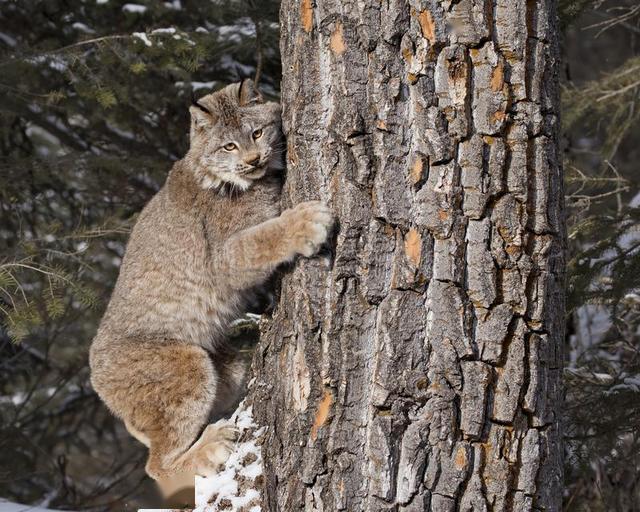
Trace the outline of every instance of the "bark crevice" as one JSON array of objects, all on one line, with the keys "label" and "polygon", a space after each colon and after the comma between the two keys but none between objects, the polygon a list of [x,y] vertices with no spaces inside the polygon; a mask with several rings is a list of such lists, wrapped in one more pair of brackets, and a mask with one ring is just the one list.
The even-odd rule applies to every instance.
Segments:
[{"label": "bark crevice", "polygon": [[[283,1],[281,13],[283,69],[283,122],[289,150],[284,205],[311,199],[327,200],[338,217],[330,267],[317,261],[300,261],[284,279],[279,304],[266,328],[253,366],[257,384],[251,394],[257,421],[269,427],[265,449],[265,502],[274,510],[376,510],[419,511],[560,510],[562,471],[558,409],[562,360],[564,243],[562,179],[558,150],[557,32],[554,1],[506,0],[402,0],[387,3],[349,0]],[[294,379],[290,373],[303,359],[306,370]],[[305,401],[299,400],[301,386],[310,389]]]}]

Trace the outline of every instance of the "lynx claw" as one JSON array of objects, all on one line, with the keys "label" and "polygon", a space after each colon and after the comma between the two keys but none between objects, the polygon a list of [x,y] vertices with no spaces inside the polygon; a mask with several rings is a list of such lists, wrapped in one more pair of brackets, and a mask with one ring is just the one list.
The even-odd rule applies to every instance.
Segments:
[{"label": "lynx claw", "polygon": [[222,422],[218,422],[213,424],[208,425],[202,435],[203,442],[214,442],[218,440],[223,440],[236,442],[240,436],[241,430],[231,423]]}]

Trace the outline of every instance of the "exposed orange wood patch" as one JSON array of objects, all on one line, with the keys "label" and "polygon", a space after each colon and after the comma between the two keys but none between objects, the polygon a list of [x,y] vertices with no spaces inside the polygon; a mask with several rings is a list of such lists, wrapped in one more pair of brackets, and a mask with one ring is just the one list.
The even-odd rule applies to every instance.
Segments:
[{"label": "exposed orange wood patch", "polygon": [[421,29],[423,37],[427,39],[431,44],[435,41],[435,24],[433,18],[431,14],[428,10],[423,10],[418,15],[418,19]]},{"label": "exposed orange wood patch", "polygon": [[457,468],[457,469],[461,470],[465,468],[467,464],[467,461],[465,449],[461,446],[457,451],[455,459],[455,464]]},{"label": "exposed orange wood patch", "polygon": [[302,0],[301,4],[300,13],[301,21],[303,29],[308,33],[312,31],[313,25],[313,8],[311,0]]},{"label": "exposed orange wood patch", "polygon": [[405,60],[409,63],[411,63],[413,58],[413,54],[412,53],[409,49],[406,48],[402,50],[402,54]]},{"label": "exposed orange wood patch", "polygon": [[343,24],[338,20],[334,31],[330,37],[330,47],[334,54],[341,55],[346,49],[344,38],[343,29]]},{"label": "exposed orange wood patch", "polygon": [[493,116],[494,120],[498,122],[505,120],[506,114],[504,111],[498,111],[493,114]]},{"label": "exposed orange wood patch", "polygon": [[497,65],[492,72],[491,83],[491,87],[494,92],[497,92],[502,90],[504,83],[504,66],[502,62],[503,61],[499,61]]},{"label": "exposed orange wood patch", "polygon": [[422,241],[420,233],[416,230],[412,228],[408,232],[406,236],[404,241],[405,251],[409,259],[415,266],[419,265],[421,257],[421,243]]},{"label": "exposed orange wood patch", "polygon": [[449,213],[445,210],[439,210],[438,212],[438,216],[441,221],[445,221],[448,220],[449,216]]},{"label": "exposed orange wood patch", "polygon": [[323,426],[327,419],[328,418],[330,409],[333,402],[333,396],[330,391],[326,390],[324,394],[322,399],[319,404],[316,413],[310,436],[313,441],[317,440],[317,435],[319,428]]},{"label": "exposed orange wood patch", "polygon": [[507,245],[505,251],[506,249],[507,254],[514,256],[520,254],[521,252],[521,247],[516,245]]},{"label": "exposed orange wood patch", "polygon": [[376,127],[381,130],[386,131],[387,131],[387,126],[386,122],[380,119],[379,118],[376,122]]},{"label": "exposed orange wood patch", "polygon": [[413,184],[419,183],[423,179],[424,166],[423,157],[417,156],[410,170],[410,174],[411,180]]}]

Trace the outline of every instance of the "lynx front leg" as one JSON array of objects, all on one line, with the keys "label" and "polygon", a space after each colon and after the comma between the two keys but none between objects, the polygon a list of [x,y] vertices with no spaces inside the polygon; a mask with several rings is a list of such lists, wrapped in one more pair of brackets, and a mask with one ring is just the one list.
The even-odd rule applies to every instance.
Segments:
[{"label": "lynx front leg", "polygon": [[292,260],[298,254],[311,257],[326,240],[333,220],[329,207],[318,201],[309,201],[285,211],[278,217],[237,233],[229,240],[224,249],[223,260],[227,275],[235,276],[234,285],[240,289],[263,282],[279,264]]}]

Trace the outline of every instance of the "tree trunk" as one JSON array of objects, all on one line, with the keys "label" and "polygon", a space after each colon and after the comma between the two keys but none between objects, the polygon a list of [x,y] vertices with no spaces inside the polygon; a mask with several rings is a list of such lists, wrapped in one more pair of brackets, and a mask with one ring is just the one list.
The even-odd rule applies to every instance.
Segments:
[{"label": "tree trunk", "polygon": [[288,141],[288,174],[284,194],[284,206],[319,198],[330,204],[339,222],[329,258],[301,259],[283,281],[279,303],[263,334],[254,362],[255,381],[251,393],[256,423],[268,426],[265,444],[264,509],[271,511],[452,511],[561,510],[562,452],[559,421],[563,333],[564,218],[562,176],[558,151],[558,33],[554,0],[283,0],[281,10],[284,128]]}]

